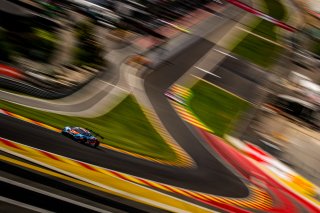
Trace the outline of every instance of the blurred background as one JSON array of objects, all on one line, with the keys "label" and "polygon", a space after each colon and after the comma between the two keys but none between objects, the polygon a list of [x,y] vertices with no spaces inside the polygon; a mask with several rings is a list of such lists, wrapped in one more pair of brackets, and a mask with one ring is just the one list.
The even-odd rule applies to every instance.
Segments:
[{"label": "blurred background", "polygon": [[[229,196],[233,193],[243,197],[247,191],[242,188],[242,184],[252,184],[261,187],[249,178],[269,183],[262,189],[275,186],[251,170],[248,178],[235,176],[222,166],[206,150],[208,145],[200,146],[205,140],[198,128],[206,131],[245,154],[252,145],[272,159],[263,165],[269,170],[315,203],[319,203],[320,169],[320,0],[99,0],[0,0],[0,113],[32,123],[50,130],[48,132],[1,118],[0,136],[12,140],[67,156],[71,155],[81,161],[103,166],[179,186]],[[101,148],[90,150],[58,134],[72,126],[91,137],[91,133],[97,137]],[[220,189],[219,180],[229,186]],[[211,187],[205,187],[201,178]],[[252,158],[261,164],[262,159]],[[221,153],[228,156],[228,150]],[[38,144],[43,139],[46,143]],[[54,141],[56,146],[49,146]]]}]

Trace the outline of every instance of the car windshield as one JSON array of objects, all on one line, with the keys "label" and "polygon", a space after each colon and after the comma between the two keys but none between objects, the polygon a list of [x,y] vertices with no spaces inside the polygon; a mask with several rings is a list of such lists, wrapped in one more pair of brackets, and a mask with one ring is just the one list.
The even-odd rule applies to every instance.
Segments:
[{"label": "car windshield", "polygon": [[83,135],[87,136],[91,136],[91,133],[88,131],[81,128],[75,128],[76,131]]}]

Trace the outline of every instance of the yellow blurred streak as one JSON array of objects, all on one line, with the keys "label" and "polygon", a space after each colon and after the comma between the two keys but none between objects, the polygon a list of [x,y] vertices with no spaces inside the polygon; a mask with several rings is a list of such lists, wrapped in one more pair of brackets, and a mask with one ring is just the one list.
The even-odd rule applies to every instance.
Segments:
[{"label": "yellow blurred streak", "polygon": [[[98,171],[93,171],[85,168],[80,165],[71,164],[62,156],[57,157],[63,159],[60,161],[51,159],[36,151],[31,152],[30,148],[25,149],[26,146],[21,144],[15,144],[26,150],[21,150],[6,146],[2,143],[0,143],[0,149],[5,152],[12,154],[42,166],[58,172],[65,175],[58,176],[62,178],[66,175],[73,178],[69,180],[77,180],[77,183],[84,183],[90,187],[103,190],[105,192],[148,205],[174,212],[214,212],[208,209],[159,192],[121,179],[105,173],[101,173],[99,167],[92,166]],[[53,172],[49,174],[54,175],[57,173]],[[41,171],[46,172],[46,169]]]}]

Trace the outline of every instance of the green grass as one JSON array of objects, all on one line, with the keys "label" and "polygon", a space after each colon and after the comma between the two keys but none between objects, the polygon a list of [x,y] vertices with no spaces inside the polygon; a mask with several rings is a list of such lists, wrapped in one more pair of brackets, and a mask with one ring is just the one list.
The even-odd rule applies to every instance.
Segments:
[{"label": "green grass", "polygon": [[[262,39],[252,34],[248,34],[232,51],[233,53],[237,54],[250,61],[260,66],[267,68],[271,66],[275,61],[279,54],[282,50],[282,47],[276,45],[268,41]],[[273,24],[263,19],[252,31],[254,33],[273,41],[277,41],[277,35],[275,30],[278,28]],[[286,12],[283,6],[279,1],[275,0],[266,0],[265,3],[269,12],[269,15],[277,19],[281,20],[285,19]]]},{"label": "green grass", "polygon": [[222,137],[226,134],[231,132],[235,123],[240,117],[244,111],[245,111],[250,107],[250,103],[247,102],[219,88],[209,84],[203,81],[199,81],[197,84],[192,87],[193,96],[190,102],[190,106],[192,110],[200,120],[204,122],[207,126],[213,130],[216,135]]},{"label": "green grass", "polygon": [[320,57],[320,42],[315,42],[312,44],[311,51],[312,52]]},{"label": "green grass", "polygon": [[136,101],[132,96],[129,96],[124,100],[110,112],[99,117],[93,118],[86,118],[66,116],[42,111],[3,101],[0,100],[0,108],[26,117],[38,121],[54,126],[58,128],[62,128],[65,126],[80,126],[92,130],[104,138],[102,142],[112,146],[143,155],[159,159],[171,161],[176,160],[176,156],[174,152],[150,124]]}]

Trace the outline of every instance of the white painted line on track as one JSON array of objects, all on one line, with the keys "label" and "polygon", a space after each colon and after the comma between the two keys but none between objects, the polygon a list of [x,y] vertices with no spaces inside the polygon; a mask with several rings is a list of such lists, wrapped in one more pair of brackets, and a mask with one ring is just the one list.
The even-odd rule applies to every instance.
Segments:
[{"label": "white painted line on track", "polygon": [[189,30],[184,28],[181,26],[179,26],[175,24],[171,23],[161,19],[158,19],[159,21],[168,25],[183,32],[187,33],[191,32]]},{"label": "white painted line on track", "polygon": [[13,185],[29,190],[40,194],[54,198],[69,203],[91,210],[99,212],[110,213],[110,211],[107,211],[103,209],[99,208],[73,200],[66,197],[42,190],[25,184],[15,181],[2,177],[0,177],[0,181]]},{"label": "white painted line on track", "polygon": [[266,145],[279,151],[282,151],[279,147],[275,145],[264,140],[259,139],[261,140],[260,141]]},{"label": "white painted line on track", "polygon": [[121,90],[129,93],[129,90],[127,90],[121,87],[114,84],[112,84],[108,82],[103,80],[98,80],[101,81],[101,82],[106,84],[112,86]]},{"label": "white painted line on track", "polygon": [[211,82],[199,77],[195,75],[190,75],[193,77],[201,81],[206,82],[206,83],[211,85],[222,90],[227,93],[244,101],[248,103],[252,104],[252,106],[256,106],[255,104],[235,94],[215,84]]},{"label": "white painted line on track", "polygon": [[243,31],[255,36],[271,43],[281,47],[286,48],[285,46],[281,44],[269,39],[264,37],[252,32],[251,31],[238,26],[235,27]]},{"label": "white painted line on track", "polygon": [[237,58],[232,55],[222,51],[215,48],[211,49],[214,50],[222,54],[235,59],[238,60],[238,58]]},{"label": "white painted line on track", "polygon": [[218,78],[222,78],[221,77],[210,72],[204,69],[197,66],[195,66],[195,68],[208,74]]},{"label": "white painted line on track", "polygon": [[11,204],[17,206],[36,212],[46,213],[50,213],[53,211],[50,211],[37,207],[21,202],[14,200],[1,196],[0,197],[0,201]]}]

